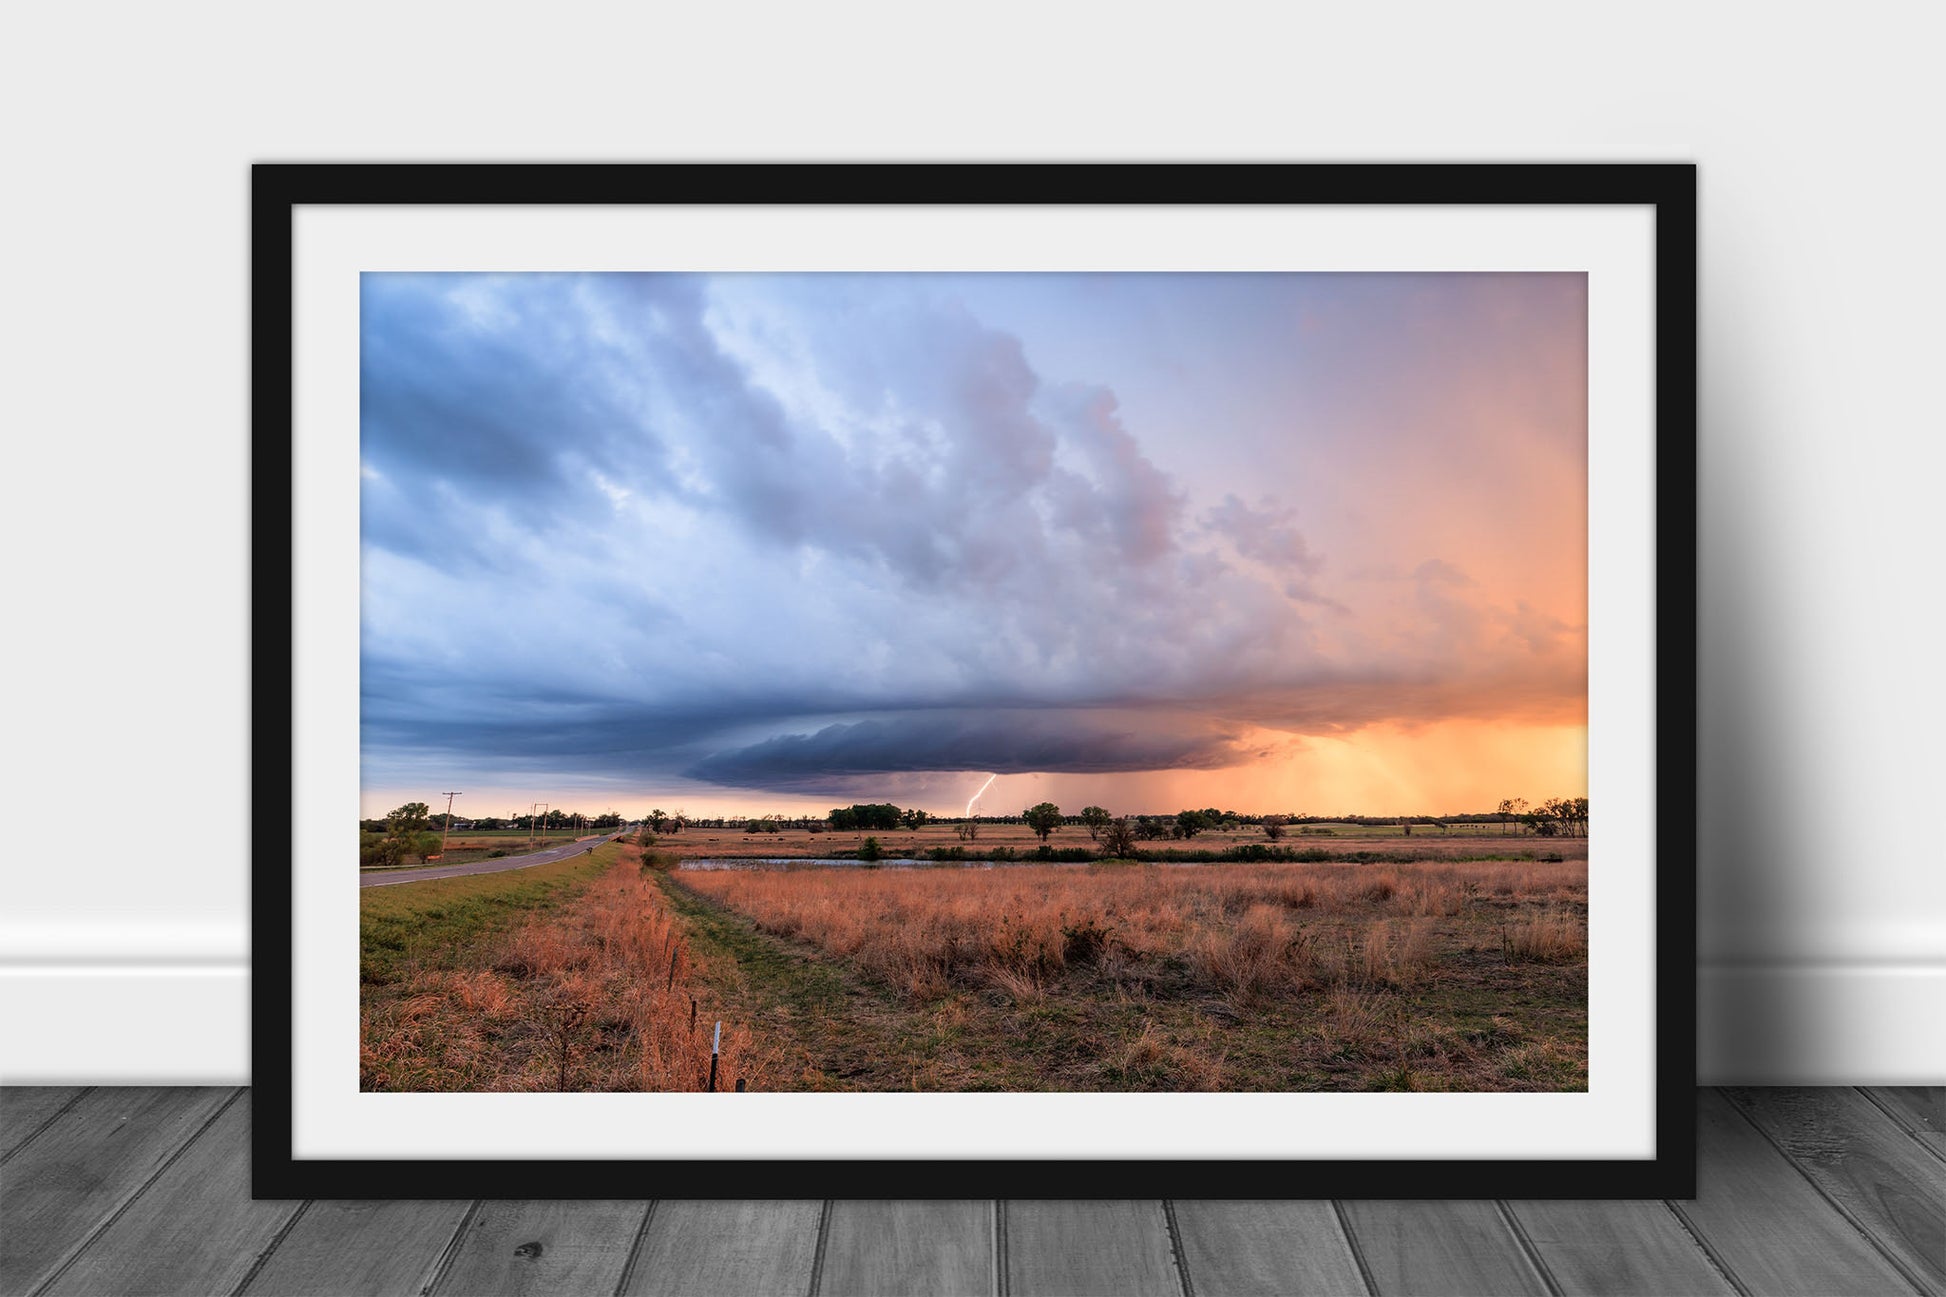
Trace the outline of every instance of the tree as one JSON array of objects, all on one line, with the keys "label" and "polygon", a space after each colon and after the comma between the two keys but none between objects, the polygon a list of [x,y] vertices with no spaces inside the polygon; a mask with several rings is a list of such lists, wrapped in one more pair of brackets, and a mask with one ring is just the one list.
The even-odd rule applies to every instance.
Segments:
[{"label": "tree", "polygon": [[1027,826],[1035,832],[1044,845],[1050,836],[1064,821],[1059,807],[1050,802],[1043,802],[1022,811],[1022,817]]},{"label": "tree", "polygon": [[1494,811],[1503,825],[1517,819],[1523,818],[1528,808],[1528,802],[1523,798],[1502,799]]},{"label": "tree", "polygon": [[1133,856],[1135,849],[1136,832],[1127,817],[1117,817],[1100,830],[1100,841],[1103,858],[1127,858]]},{"label": "tree", "polygon": [[1112,818],[1107,810],[1099,806],[1091,806],[1084,807],[1080,815],[1081,822],[1087,827],[1091,840],[1099,841],[1102,831],[1109,826]]},{"label": "tree", "polygon": [[652,831],[658,834],[663,832],[668,822],[668,816],[661,808],[655,808],[648,813],[648,824]]},{"label": "tree", "polygon": [[1282,839],[1286,833],[1285,825],[1286,821],[1282,815],[1270,815],[1263,818],[1261,825],[1263,831],[1267,839],[1274,842]]},{"label": "tree", "polygon": [[880,860],[883,854],[881,845],[876,837],[867,835],[862,844],[858,853],[860,861],[873,862]]},{"label": "tree", "polygon": [[379,863],[399,864],[409,855],[424,857],[437,849],[438,837],[429,832],[430,818],[428,804],[413,802],[398,807],[387,815],[385,836],[375,853]]},{"label": "tree", "polygon": [[386,816],[386,832],[392,836],[399,837],[425,831],[430,825],[429,809],[426,803],[412,802],[395,809]]},{"label": "tree", "polygon": [[892,803],[879,804],[855,804],[847,808],[834,808],[828,816],[833,828],[841,831],[854,830],[896,830],[903,822],[901,809]]},{"label": "tree", "polygon": [[1182,838],[1189,839],[1210,826],[1210,821],[1203,811],[1185,809],[1179,812],[1176,818],[1176,826]]},{"label": "tree", "polygon": [[975,819],[968,819],[957,823],[956,828],[956,834],[961,841],[977,841],[979,833],[979,822]]},{"label": "tree", "polygon": [[903,811],[900,818],[907,829],[917,831],[932,818],[929,813],[921,809],[914,808]]}]

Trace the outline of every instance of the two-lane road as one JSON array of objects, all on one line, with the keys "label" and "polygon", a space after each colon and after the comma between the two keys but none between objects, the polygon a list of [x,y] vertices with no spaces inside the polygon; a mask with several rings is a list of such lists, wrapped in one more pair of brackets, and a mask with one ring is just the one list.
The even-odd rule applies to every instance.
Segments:
[{"label": "two-lane road", "polygon": [[406,870],[377,870],[361,873],[360,887],[388,886],[427,880],[528,868],[564,859],[623,835],[596,835],[518,855],[447,866],[436,866]]}]

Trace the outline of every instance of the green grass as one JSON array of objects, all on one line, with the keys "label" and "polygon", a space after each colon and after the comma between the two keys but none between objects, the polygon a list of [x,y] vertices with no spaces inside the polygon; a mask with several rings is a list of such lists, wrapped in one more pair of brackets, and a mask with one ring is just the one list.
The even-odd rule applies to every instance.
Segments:
[{"label": "green grass", "polygon": [[456,968],[467,946],[509,929],[529,915],[554,909],[583,892],[591,880],[616,861],[620,848],[612,845],[537,867],[364,889],[360,897],[360,982],[381,986],[398,980],[408,966]]}]

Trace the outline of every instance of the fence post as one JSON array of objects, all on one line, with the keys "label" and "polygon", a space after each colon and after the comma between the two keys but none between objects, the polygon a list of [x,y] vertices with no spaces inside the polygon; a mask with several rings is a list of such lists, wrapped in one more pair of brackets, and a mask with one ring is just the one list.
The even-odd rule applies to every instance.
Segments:
[{"label": "fence post", "polygon": [[710,1093],[715,1091],[720,1045],[721,1029],[722,1021],[718,1020],[715,1025],[710,1063],[710,1068],[707,1088]]}]

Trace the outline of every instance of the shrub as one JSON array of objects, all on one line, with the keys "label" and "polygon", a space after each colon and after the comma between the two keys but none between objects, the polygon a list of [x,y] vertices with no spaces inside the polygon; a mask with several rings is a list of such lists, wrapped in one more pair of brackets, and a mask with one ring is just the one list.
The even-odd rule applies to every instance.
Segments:
[{"label": "shrub", "polygon": [[641,859],[641,869],[644,874],[651,872],[667,873],[675,869],[681,859],[676,853],[644,850]]},{"label": "shrub", "polygon": [[864,840],[858,852],[858,858],[863,861],[870,862],[875,862],[883,858],[883,851],[881,845],[876,837],[868,836]]},{"label": "shrub", "polygon": [[1085,917],[1071,924],[1063,924],[1063,955],[1066,962],[1073,964],[1095,963],[1108,948],[1112,935],[1108,927]]}]

